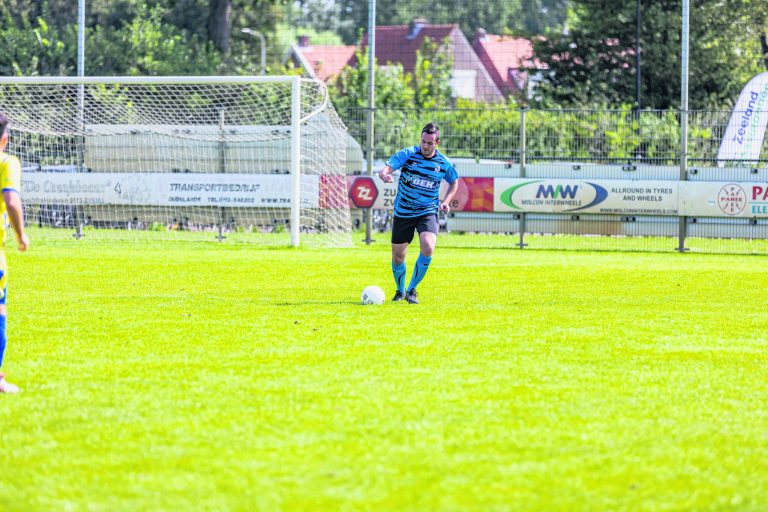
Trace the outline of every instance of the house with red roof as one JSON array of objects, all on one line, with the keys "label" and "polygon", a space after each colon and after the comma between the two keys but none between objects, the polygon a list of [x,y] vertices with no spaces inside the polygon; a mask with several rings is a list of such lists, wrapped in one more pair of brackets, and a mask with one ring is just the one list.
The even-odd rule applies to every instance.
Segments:
[{"label": "house with red roof", "polygon": [[290,58],[296,67],[301,67],[309,77],[327,82],[339,74],[344,67],[355,64],[355,52],[359,47],[352,45],[312,45],[308,36],[300,36],[297,44],[292,45],[285,60]]},{"label": "house with red roof", "polygon": [[[375,53],[377,63],[381,66],[402,65],[404,71],[412,73],[416,67],[417,54],[427,38],[449,53],[453,61],[453,69],[451,84],[455,96],[489,102],[504,100],[504,95],[475,51],[460,29],[458,24],[429,24],[424,19],[416,18],[408,25],[376,26]],[[299,44],[292,46],[286,58],[292,60],[294,64],[304,69],[307,75],[327,81],[332,77],[338,75],[345,65],[355,65],[354,53],[357,48],[367,52],[367,33],[363,37],[360,46],[326,45],[315,46],[309,44],[308,39],[300,39]]]},{"label": "house with red roof", "polygon": [[478,57],[499,89],[505,96],[513,95],[519,98],[527,98],[531,80],[527,70],[532,68],[539,69],[545,69],[544,65],[533,57],[533,43],[528,39],[512,36],[487,34],[485,30],[478,29],[473,38],[472,47]]},{"label": "house with red roof", "polygon": [[[421,49],[426,38],[439,45],[441,49],[447,51],[453,60],[453,69],[451,84],[455,96],[489,102],[503,100],[503,95],[457,24],[429,24],[424,19],[416,18],[408,25],[376,26],[376,58],[379,65],[401,64],[405,72],[413,72],[416,65],[417,51]],[[363,48],[367,47],[367,35],[364,35],[362,43]]]}]

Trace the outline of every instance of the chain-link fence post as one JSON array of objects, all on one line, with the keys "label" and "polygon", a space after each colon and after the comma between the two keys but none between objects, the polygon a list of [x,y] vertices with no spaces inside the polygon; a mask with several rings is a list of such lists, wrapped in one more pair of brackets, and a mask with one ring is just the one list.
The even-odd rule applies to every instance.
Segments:
[{"label": "chain-link fence post", "polygon": [[[528,107],[520,107],[520,133],[519,138],[520,142],[519,155],[520,164],[519,165],[519,178],[525,178],[526,174],[526,114],[528,110]],[[519,214],[519,242],[517,245],[521,250],[528,245],[524,243],[525,232],[525,218],[526,214],[523,212]]]},{"label": "chain-link fence post", "polygon": [[[687,166],[688,152],[688,61],[689,7],[688,0],[684,0],[682,7],[682,49],[681,84],[681,117],[680,121],[681,125],[680,156],[680,182],[686,181],[688,172]],[[682,253],[686,251],[685,245],[687,233],[687,216],[679,216],[679,238],[677,250]]]}]

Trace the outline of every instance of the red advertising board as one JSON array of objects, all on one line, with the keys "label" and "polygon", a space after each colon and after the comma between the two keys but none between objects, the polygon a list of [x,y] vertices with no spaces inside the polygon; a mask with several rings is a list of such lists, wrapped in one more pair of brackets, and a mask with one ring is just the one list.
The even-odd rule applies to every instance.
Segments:
[{"label": "red advertising board", "polygon": [[349,197],[356,208],[368,208],[372,207],[378,196],[378,190],[372,177],[357,177],[353,181],[349,191]]}]

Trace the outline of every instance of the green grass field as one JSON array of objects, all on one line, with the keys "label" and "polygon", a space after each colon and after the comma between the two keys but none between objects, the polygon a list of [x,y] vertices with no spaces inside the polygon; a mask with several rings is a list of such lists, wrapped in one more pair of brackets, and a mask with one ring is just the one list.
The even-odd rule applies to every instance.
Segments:
[{"label": "green grass field", "polygon": [[[768,505],[768,258],[760,256],[487,249],[439,247],[420,292],[422,305],[358,306],[360,290],[371,283],[393,292],[387,242],[341,250],[260,248],[241,245],[169,242],[38,241],[26,255],[10,250],[9,344],[4,369],[23,392],[0,397],[2,460],[1,511],[276,510],[604,511],[765,510]],[[417,251],[413,246],[408,261],[409,276]]]}]

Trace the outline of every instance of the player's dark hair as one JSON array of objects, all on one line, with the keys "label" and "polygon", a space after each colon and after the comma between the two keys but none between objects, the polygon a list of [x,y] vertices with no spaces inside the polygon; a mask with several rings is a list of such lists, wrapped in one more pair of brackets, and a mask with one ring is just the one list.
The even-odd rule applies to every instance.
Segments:
[{"label": "player's dark hair", "polygon": [[437,135],[437,139],[439,142],[440,138],[440,130],[439,126],[435,123],[434,122],[430,122],[426,124],[422,130],[422,134],[426,133],[429,134],[435,134]]},{"label": "player's dark hair", "polygon": [[7,132],[7,128],[10,122],[8,118],[4,113],[0,113],[0,137],[1,137]]}]

